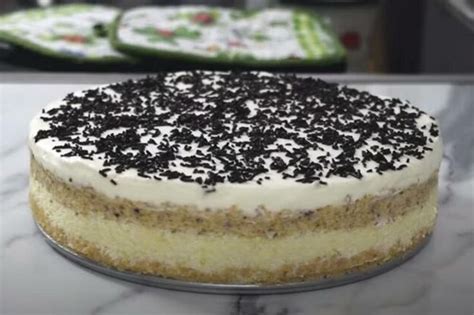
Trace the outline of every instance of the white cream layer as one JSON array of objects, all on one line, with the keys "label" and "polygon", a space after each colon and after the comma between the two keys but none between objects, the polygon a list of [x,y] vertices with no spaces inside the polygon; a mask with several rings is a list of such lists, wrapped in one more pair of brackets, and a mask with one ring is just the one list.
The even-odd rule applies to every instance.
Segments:
[{"label": "white cream layer", "polygon": [[70,237],[84,240],[92,243],[113,259],[125,259],[131,262],[148,261],[155,261],[171,266],[189,267],[199,271],[210,273],[231,268],[245,268],[273,270],[289,264],[303,264],[318,258],[327,258],[332,257],[349,258],[368,250],[376,250],[385,252],[395,245],[410,247],[413,238],[421,231],[431,229],[435,222],[437,210],[437,190],[433,189],[429,199],[417,209],[411,209],[407,214],[392,222],[381,225],[346,230],[308,233],[277,239],[268,239],[260,237],[246,238],[233,235],[210,236],[206,235],[197,236],[193,233],[175,233],[113,220],[105,220],[100,216],[76,216],[75,211],[56,201],[53,196],[38,181],[32,180],[30,184],[31,196],[37,204],[44,211],[48,221],[54,227],[64,229]]},{"label": "white cream layer", "polygon": [[[76,185],[89,187],[111,198],[121,198],[153,204],[167,203],[194,206],[200,209],[218,210],[234,206],[250,215],[258,213],[257,208],[264,207],[270,211],[315,209],[329,205],[339,205],[351,200],[356,200],[366,195],[383,196],[402,190],[412,185],[424,182],[437,172],[442,158],[442,147],[441,138],[437,137],[433,143],[427,145],[433,151],[427,151],[423,159],[411,158],[406,168],[396,171],[387,171],[382,174],[362,172],[363,177],[360,179],[332,176],[326,179],[327,185],[300,183],[290,179],[285,180],[274,171],[264,174],[271,177],[271,181],[258,185],[255,181],[243,183],[218,183],[213,193],[206,193],[201,186],[193,182],[183,182],[179,180],[169,180],[165,178],[161,181],[139,177],[135,171],[128,170],[120,174],[112,174],[106,179],[97,172],[103,168],[101,160],[87,160],[76,156],[65,158],[52,148],[60,143],[45,138],[35,144],[34,137],[39,130],[48,128],[48,124],[41,120],[39,113],[30,123],[29,147],[34,157],[39,164],[66,182],[72,181]],[[417,121],[420,127],[433,121],[424,113]],[[61,102],[52,102],[46,110],[61,104]],[[111,177],[118,185],[110,184]],[[316,157],[321,152],[312,152]]]}]

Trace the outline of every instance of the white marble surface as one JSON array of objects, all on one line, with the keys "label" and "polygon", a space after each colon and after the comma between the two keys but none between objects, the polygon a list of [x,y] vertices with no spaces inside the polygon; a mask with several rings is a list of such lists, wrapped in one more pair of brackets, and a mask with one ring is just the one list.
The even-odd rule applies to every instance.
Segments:
[{"label": "white marble surface", "polygon": [[246,296],[226,296],[184,293],[146,287],[115,280],[78,267],[57,254],[44,242],[34,226],[27,201],[28,179],[28,151],[26,145],[28,123],[33,114],[50,101],[74,90],[85,88],[84,84],[1,84],[0,85],[0,143],[1,147],[0,222],[1,235],[0,244],[0,314],[268,314],[474,314],[474,113],[474,84],[453,85],[440,83],[420,84],[396,84],[392,83],[353,85],[383,95],[405,98],[439,118],[445,143],[445,152],[440,179],[440,215],[433,239],[421,253],[409,262],[387,273],[365,281],[332,289],[290,295]]}]

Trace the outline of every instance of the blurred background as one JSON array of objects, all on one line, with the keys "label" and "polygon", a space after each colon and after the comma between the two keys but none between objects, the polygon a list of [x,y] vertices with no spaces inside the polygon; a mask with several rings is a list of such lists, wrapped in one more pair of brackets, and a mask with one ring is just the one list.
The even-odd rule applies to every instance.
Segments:
[{"label": "blurred background", "polygon": [[[399,0],[395,1],[331,0],[221,0],[199,1],[121,0],[109,0],[105,1],[82,1],[87,3],[111,5],[123,9],[146,5],[163,5],[198,4],[249,9],[260,9],[270,7],[281,7],[295,6],[302,7],[306,10],[314,10],[328,22],[347,52],[346,61],[339,65],[319,68],[318,72],[425,74],[440,73],[444,74],[465,73],[474,73],[474,0]],[[27,70],[68,71],[113,71],[118,67],[87,67],[42,61],[43,67],[38,67],[38,61],[31,53],[7,43],[0,43],[0,71],[23,71]],[[46,7],[51,5],[78,2],[67,0],[0,0],[0,15],[28,8]],[[125,67],[119,70],[126,72],[137,72],[147,70],[139,65]],[[45,62],[49,65],[44,67]]]}]

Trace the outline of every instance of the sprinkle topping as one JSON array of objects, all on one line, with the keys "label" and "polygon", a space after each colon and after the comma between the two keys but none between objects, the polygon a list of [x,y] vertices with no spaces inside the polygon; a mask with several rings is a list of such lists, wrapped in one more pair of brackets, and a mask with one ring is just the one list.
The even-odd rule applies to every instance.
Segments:
[{"label": "sprinkle topping", "polygon": [[368,93],[310,78],[298,78],[294,76],[252,72],[241,73],[207,72],[179,72],[148,77],[144,79],[120,83],[68,95],[61,104],[44,112],[40,117],[49,127],[36,132],[35,141],[50,139],[56,143],[53,149],[64,158],[76,157],[102,162],[102,168],[97,171],[114,185],[121,184],[116,175],[125,172],[135,172],[137,176],[158,181],[165,179],[198,183],[208,192],[213,192],[216,184],[226,182],[237,183],[254,182],[260,185],[272,180],[284,180],[310,184],[327,185],[325,179],[331,176],[361,178],[369,174],[404,169],[411,159],[422,159],[439,133],[435,120],[420,110],[398,99],[382,99]]}]

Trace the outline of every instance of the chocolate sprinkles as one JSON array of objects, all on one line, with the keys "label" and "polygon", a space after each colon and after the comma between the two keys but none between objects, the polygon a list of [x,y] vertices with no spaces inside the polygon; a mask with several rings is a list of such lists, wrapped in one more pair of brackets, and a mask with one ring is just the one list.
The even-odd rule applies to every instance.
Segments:
[{"label": "chocolate sprinkles", "polygon": [[[204,72],[197,71],[155,75],[139,80],[120,83],[68,95],[60,106],[42,112],[41,119],[49,124],[48,128],[37,132],[34,140],[55,139],[54,149],[64,158],[78,157],[103,163],[98,173],[104,177],[130,171],[147,180],[176,180],[195,183],[212,192],[216,184],[225,182],[238,183],[254,182],[262,186],[276,177],[301,183],[327,185],[326,178],[334,176],[360,179],[366,174],[402,170],[411,159],[422,159],[439,133],[435,120],[420,110],[398,99],[382,99],[365,92],[311,78],[299,78],[289,75],[274,75],[249,72],[240,73]],[[426,116],[423,125],[418,126],[418,120],[422,115]],[[120,180],[109,179],[112,184],[120,184]]]}]

